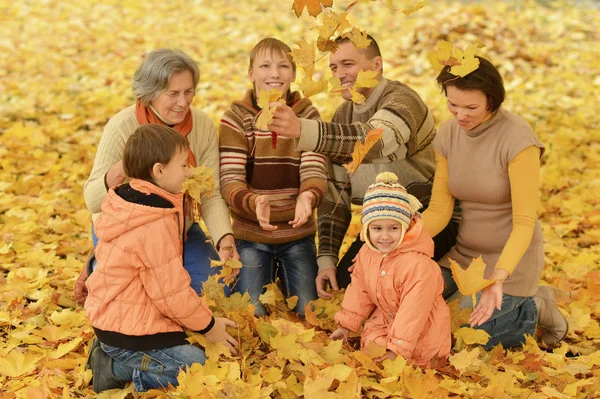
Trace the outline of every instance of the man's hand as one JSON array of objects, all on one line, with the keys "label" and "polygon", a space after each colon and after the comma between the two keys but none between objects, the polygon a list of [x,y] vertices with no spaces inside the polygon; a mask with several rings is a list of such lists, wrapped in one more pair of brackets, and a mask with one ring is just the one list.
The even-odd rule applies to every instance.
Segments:
[{"label": "man's hand", "polygon": [[374,359],[375,362],[382,362],[387,359],[394,360],[397,358],[397,354],[394,352],[388,349],[384,355]]},{"label": "man's hand", "polygon": [[331,339],[335,340],[344,339],[344,341],[348,341],[349,331],[348,329],[342,327],[338,327],[329,337]]},{"label": "man's hand", "polygon": [[509,275],[508,271],[501,269],[495,269],[489,279],[491,280],[495,280],[496,282],[483,289],[479,302],[471,314],[469,321],[471,327],[479,326],[488,321],[495,309],[501,310],[503,291],[503,283]]},{"label": "man's hand", "polygon": [[312,206],[314,199],[314,194],[309,191],[305,191],[298,196],[296,201],[295,214],[295,219],[288,223],[294,228],[300,227],[306,223],[312,214],[313,210]]},{"label": "man's hand", "polygon": [[270,106],[277,105],[277,109],[274,113],[272,123],[268,126],[269,130],[287,138],[300,138],[301,122],[292,109],[285,104],[277,103],[271,103]]},{"label": "man's hand", "polygon": [[339,289],[337,282],[336,273],[336,268],[329,268],[319,272],[316,278],[316,284],[317,292],[319,297],[325,299],[332,299],[333,295],[329,293],[325,290],[326,286],[328,280],[331,286],[334,291],[338,291]]},{"label": "man's hand", "polygon": [[123,183],[126,177],[123,166],[123,162],[124,161],[120,160],[114,164],[109,170],[106,175],[106,183],[108,186],[110,188]]},{"label": "man's hand", "polygon": [[235,348],[239,346],[238,341],[229,334],[226,330],[226,326],[237,328],[237,325],[235,321],[225,318],[215,317],[215,323],[211,329],[203,335],[212,343],[223,342],[227,346],[233,355],[237,355],[237,349]]},{"label": "man's hand", "polygon": [[256,209],[256,213],[257,219],[262,229],[269,231],[275,231],[278,227],[270,224],[270,205],[268,196],[264,195],[259,195],[255,201]]}]

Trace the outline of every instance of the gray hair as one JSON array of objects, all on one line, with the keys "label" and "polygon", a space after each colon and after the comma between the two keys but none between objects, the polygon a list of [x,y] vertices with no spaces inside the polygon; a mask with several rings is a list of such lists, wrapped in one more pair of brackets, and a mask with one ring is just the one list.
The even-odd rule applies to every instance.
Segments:
[{"label": "gray hair", "polygon": [[142,63],[135,72],[132,83],[133,93],[136,99],[141,101],[145,106],[149,105],[151,101],[155,99],[167,89],[169,81],[173,74],[188,71],[192,72],[193,84],[195,90],[199,80],[199,72],[198,63],[182,51],[163,48],[150,52],[144,59]]}]

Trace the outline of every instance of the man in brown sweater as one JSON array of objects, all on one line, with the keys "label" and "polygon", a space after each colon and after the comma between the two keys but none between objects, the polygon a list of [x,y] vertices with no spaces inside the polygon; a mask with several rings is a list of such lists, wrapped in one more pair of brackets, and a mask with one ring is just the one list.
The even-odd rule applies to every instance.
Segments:
[{"label": "man in brown sweater", "polygon": [[[270,130],[287,137],[296,138],[296,150],[317,152],[329,157],[328,174],[328,194],[318,210],[318,231],[319,237],[317,291],[320,297],[327,298],[332,297],[323,287],[328,280],[334,290],[348,285],[350,281],[348,269],[363,243],[357,238],[338,265],[338,253],[351,220],[351,204],[361,205],[367,188],[381,172],[394,172],[398,177],[398,182],[427,207],[431,191],[435,166],[432,142],[436,132],[432,115],[418,94],[405,84],[383,78],[383,60],[377,43],[370,35],[371,44],[365,49],[357,49],[348,38],[339,38],[335,41],[339,47],[330,57],[330,67],[334,76],[340,79],[343,88],[342,95],[347,101],[336,110],[331,123],[298,118],[289,107],[277,107]],[[343,188],[350,177],[341,165],[351,161],[354,145],[359,139],[362,143],[367,133],[374,128],[383,128],[383,136],[370,151],[347,185]],[[371,88],[359,88],[356,90],[366,98],[363,104],[352,103],[350,90],[353,86],[360,70],[376,70],[379,84]],[[453,221],[435,240],[435,259],[439,258],[454,245],[460,209],[458,205]],[[336,208],[337,198],[341,198]]]}]

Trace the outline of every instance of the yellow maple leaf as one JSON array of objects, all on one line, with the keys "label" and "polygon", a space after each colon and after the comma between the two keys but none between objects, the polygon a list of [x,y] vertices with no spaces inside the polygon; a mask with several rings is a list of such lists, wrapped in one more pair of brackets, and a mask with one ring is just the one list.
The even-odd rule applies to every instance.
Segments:
[{"label": "yellow maple leaf", "polygon": [[219,359],[221,355],[231,359],[232,355],[231,352],[223,342],[212,342],[202,334],[190,332],[188,332],[189,336],[185,339],[192,344],[197,344],[204,348],[205,353],[207,358],[215,360],[215,361]]},{"label": "yellow maple leaf", "polygon": [[315,17],[319,15],[322,11],[322,7],[331,7],[333,4],[333,0],[294,0],[293,5],[293,9],[297,17],[301,17],[300,16],[305,7],[308,11],[309,15]]},{"label": "yellow maple leaf", "polygon": [[324,39],[329,39],[334,36],[337,30],[340,23],[338,14],[332,11],[322,15],[321,19],[322,25],[317,25],[316,28],[319,34],[319,38]]},{"label": "yellow maple leaf", "polygon": [[310,97],[316,94],[321,93],[327,91],[328,87],[328,82],[325,80],[314,81],[313,79],[308,76],[304,77],[299,85],[299,87],[305,97]]},{"label": "yellow maple leaf", "polygon": [[279,288],[276,283],[271,283],[265,286],[266,290],[264,293],[259,296],[259,301],[264,304],[267,304],[275,306],[278,301],[283,301],[285,298],[283,294]]},{"label": "yellow maple leaf", "polygon": [[369,341],[371,342],[368,342],[365,348],[365,353],[372,358],[377,358],[382,356],[386,353],[387,349],[385,346],[382,346],[378,344],[373,341]]},{"label": "yellow maple leaf", "polygon": [[490,338],[489,334],[485,331],[480,329],[475,329],[468,327],[461,327],[460,329],[453,333],[455,340],[456,338],[455,350],[458,351],[464,349],[464,344],[469,345],[477,344],[484,345],[488,342]]},{"label": "yellow maple leaf", "polygon": [[455,367],[459,372],[461,374],[467,370],[474,371],[478,371],[480,366],[484,362],[479,359],[480,349],[479,347],[475,347],[472,351],[464,350],[454,355],[451,355],[449,360],[451,365]]},{"label": "yellow maple leaf", "polygon": [[298,296],[293,296],[286,299],[286,303],[289,309],[294,309],[297,304],[298,300]]},{"label": "yellow maple leaf", "polygon": [[188,194],[197,204],[201,203],[201,196],[211,197],[215,187],[215,183],[213,177],[213,169],[202,165],[190,168],[190,175],[187,177],[182,186],[182,191]]},{"label": "yellow maple leaf", "polygon": [[358,74],[355,82],[352,88],[369,88],[377,86],[379,82],[375,77],[380,73],[375,70],[369,70],[365,71],[361,69]]},{"label": "yellow maple leaf", "polygon": [[316,50],[315,43],[309,43],[304,39],[295,43],[299,47],[298,49],[294,49],[289,53],[292,57],[295,63],[299,66],[303,68],[308,78],[312,77],[314,73],[314,67],[316,55]]},{"label": "yellow maple leaf", "polygon": [[367,35],[368,35],[366,31],[362,31],[356,27],[353,27],[351,31],[343,35],[343,37],[348,37],[357,49],[364,49],[368,47],[371,42]]},{"label": "yellow maple leaf", "polygon": [[451,73],[457,76],[463,77],[477,69],[479,65],[479,59],[474,56],[477,56],[483,55],[481,49],[485,47],[485,45],[478,41],[468,46],[464,52],[460,49],[455,47],[450,43],[446,41],[442,41],[438,46],[438,50],[427,54],[430,62],[437,70],[441,70],[445,66],[451,66],[450,73]]},{"label": "yellow maple leaf", "polygon": [[423,8],[426,4],[426,1],[420,1],[412,6],[404,9],[401,11],[406,15],[404,16],[408,16]]},{"label": "yellow maple leaf", "polygon": [[466,269],[462,269],[458,263],[451,259],[450,262],[453,278],[461,294],[466,295],[471,295],[473,299],[473,308],[476,304],[475,294],[495,282],[484,278],[484,274],[486,266],[481,256],[472,261],[471,265]]},{"label": "yellow maple leaf", "polygon": [[283,94],[280,89],[272,89],[267,91],[261,90],[259,93],[259,97],[257,103],[262,110],[258,117],[256,121],[256,126],[258,129],[268,131],[268,127],[271,123],[273,118],[273,114],[278,106],[276,105],[270,106],[271,103],[276,102],[280,100]]},{"label": "yellow maple leaf", "polygon": [[352,162],[347,164],[341,165],[347,170],[349,174],[353,174],[359,166],[367,154],[370,150],[381,138],[383,133],[383,129],[380,128],[369,131],[365,137],[364,143],[357,141],[355,144],[352,155]]},{"label": "yellow maple leaf", "polygon": [[279,333],[275,336],[270,338],[270,344],[272,348],[277,350],[277,354],[281,359],[285,359],[290,360],[298,359],[301,353],[304,349],[300,344],[296,342],[297,337],[293,334],[285,335]]},{"label": "yellow maple leaf", "polygon": [[211,260],[210,265],[213,268],[218,267],[222,268],[220,272],[217,276],[217,279],[224,279],[225,284],[232,282],[233,280],[232,274],[235,269],[242,269],[242,263],[238,259],[230,258],[224,261]]},{"label": "yellow maple leaf", "polygon": [[29,352],[23,353],[18,349],[12,349],[5,358],[0,358],[0,374],[9,377],[17,377],[30,372],[36,369],[38,361],[43,357]]}]

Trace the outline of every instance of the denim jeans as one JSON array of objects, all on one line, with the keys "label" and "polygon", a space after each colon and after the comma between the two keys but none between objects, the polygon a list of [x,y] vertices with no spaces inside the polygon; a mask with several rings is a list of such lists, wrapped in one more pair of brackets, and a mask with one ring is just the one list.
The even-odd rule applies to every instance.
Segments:
[{"label": "denim jeans", "polygon": [[116,377],[124,381],[133,381],[136,392],[143,392],[152,389],[167,388],[169,383],[174,386],[178,385],[177,377],[181,369],[184,369],[194,363],[204,364],[206,359],[204,351],[196,346],[188,345],[183,345],[167,348],[144,351],[127,350],[101,343],[101,349],[113,359],[113,372]]},{"label": "denim jeans", "polygon": [[294,311],[303,317],[305,307],[310,301],[317,298],[315,279],[317,275],[318,267],[316,261],[316,248],[313,235],[299,240],[284,244],[263,244],[242,240],[236,242],[237,247],[243,266],[240,271],[239,280],[232,291],[243,293],[248,292],[251,298],[251,302],[256,306],[255,314],[258,316],[265,315],[267,311],[263,304],[258,299],[261,294],[265,292],[264,286],[275,281],[274,259],[279,264],[285,297],[298,296],[298,301]]},{"label": "denim jeans", "polygon": [[[194,223],[188,231],[186,240],[184,244],[183,257],[183,266],[189,274],[191,278],[191,287],[200,295],[202,288],[202,283],[206,281],[209,276],[216,274],[220,272],[220,268],[210,268],[210,260],[219,260],[218,254],[211,243],[207,242],[207,238],[204,232],[200,227],[198,223]],[[92,227],[92,237],[94,248],[99,240],[95,234],[93,224]],[[94,260],[93,271],[98,263]]]},{"label": "denim jeans", "polygon": [[[490,350],[496,345],[501,344],[505,348],[521,347],[525,340],[525,335],[534,335],[537,325],[538,315],[538,311],[533,297],[522,297],[503,294],[502,300],[501,311],[495,308],[489,320],[479,326],[473,328],[485,330],[490,336],[488,343],[484,346],[486,350]],[[457,290],[457,286],[453,279],[451,270],[447,268],[441,267],[443,277],[445,284],[443,295],[444,299],[448,299]],[[480,297],[480,292],[477,296],[478,301]]]}]

